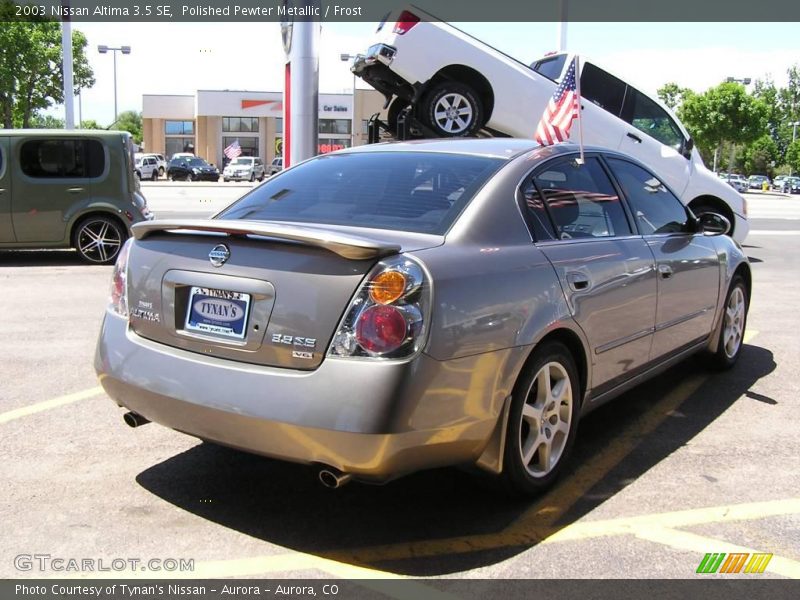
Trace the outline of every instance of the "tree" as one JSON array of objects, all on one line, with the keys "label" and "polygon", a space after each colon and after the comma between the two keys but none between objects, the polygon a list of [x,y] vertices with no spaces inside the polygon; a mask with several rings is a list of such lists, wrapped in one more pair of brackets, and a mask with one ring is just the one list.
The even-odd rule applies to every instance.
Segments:
[{"label": "tree", "polygon": [[694,94],[689,88],[681,88],[677,83],[669,82],[657,90],[657,95],[662,102],[671,109],[675,110],[685,99]]},{"label": "tree", "polygon": [[776,141],[769,135],[764,135],[751,144],[745,149],[744,156],[744,165],[746,174],[767,174],[771,175],[774,171],[774,166],[779,160],[779,151]]},{"label": "tree", "polygon": [[117,120],[112,128],[116,130],[125,131],[129,132],[132,135],[134,143],[141,144],[143,138],[142,133],[143,126],[142,121],[142,116],[140,112],[130,110],[119,113]]},{"label": "tree", "polygon": [[[41,19],[22,22],[8,16],[0,28],[0,117],[4,128],[29,127],[35,113],[54,104],[63,102],[63,69],[60,22],[47,19]],[[73,53],[73,73],[75,92],[95,84],[94,76],[85,53],[87,42],[85,35],[79,31],[73,31],[72,39]],[[13,14],[13,3],[9,0],[0,0],[0,15]]]},{"label": "tree", "polygon": [[703,153],[717,152],[723,142],[734,144],[747,144],[759,138],[766,132],[767,108],[763,101],[747,94],[743,84],[725,82],[701,94],[688,96],[678,110],[679,117],[684,122]]},{"label": "tree", "polygon": [[94,129],[96,130],[101,129],[105,129],[99,125],[96,120],[90,119],[81,121],[80,128],[83,129]]},{"label": "tree", "polygon": [[65,127],[65,123],[64,119],[58,118],[51,115],[43,114],[36,112],[30,119],[29,127],[39,129],[62,129]]},{"label": "tree", "polygon": [[800,172],[800,140],[795,140],[794,142],[790,143],[787,149],[785,162],[789,166],[792,173],[796,173]]}]

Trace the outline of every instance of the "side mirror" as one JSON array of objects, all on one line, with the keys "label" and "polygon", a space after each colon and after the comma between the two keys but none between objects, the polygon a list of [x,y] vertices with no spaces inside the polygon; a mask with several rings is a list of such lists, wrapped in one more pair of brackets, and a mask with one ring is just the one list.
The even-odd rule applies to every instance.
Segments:
[{"label": "side mirror", "polygon": [[691,137],[685,141],[681,150],[681,153],[685,158],[690,159],[691,157],[692,151],[694,147],[694,141]]},{"label": "side mirror", "polygon": [[714,236],[725,235],[729,233],[731,229],[731,224],[729,220],[722,215],[715,213],[702,213],[697,219],[697,231],[707,236]]}]

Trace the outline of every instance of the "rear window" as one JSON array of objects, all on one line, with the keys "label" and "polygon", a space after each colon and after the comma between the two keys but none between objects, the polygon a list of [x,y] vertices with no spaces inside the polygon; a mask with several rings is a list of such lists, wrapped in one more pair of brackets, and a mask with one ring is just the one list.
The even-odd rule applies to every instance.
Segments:
[{"label": "rear window", "polygon": [[20,158],[20,165],[23,172],[29,177],[42,178],[96,178],[103,174],[105,167],[105,156],[102,145],[99,141],[90,139],[35,139],[24,142],[21,147]]},{"label": "rear window", "polygon": [[415,152],[377,152],[373,153],[329,155],[321,157],[275,176],[220,214],[218,218],[329,224],[439,234],[445,233],[475,193],[500,166],[505,161],[497,158]]}]

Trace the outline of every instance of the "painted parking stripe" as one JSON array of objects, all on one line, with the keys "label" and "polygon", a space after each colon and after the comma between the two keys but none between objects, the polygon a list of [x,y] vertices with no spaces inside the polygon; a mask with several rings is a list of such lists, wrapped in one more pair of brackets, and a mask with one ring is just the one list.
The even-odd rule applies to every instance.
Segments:
[{"label": "painted parking stripe", "polygon": [[44,411],[62,406],[93,397],[104,393],[103,387],[98,386],[93,388],[70,394],[9,411],[4,413],[0,413],[0,424],[4,424],[17,419]]}]

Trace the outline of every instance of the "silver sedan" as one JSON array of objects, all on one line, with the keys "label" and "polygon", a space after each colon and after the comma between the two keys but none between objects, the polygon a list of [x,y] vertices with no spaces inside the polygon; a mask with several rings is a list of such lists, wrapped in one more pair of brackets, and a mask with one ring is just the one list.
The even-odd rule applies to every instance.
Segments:
[{"label": "silver sedan", "polygon": [[581,416],[654,374],[700,351],[719,369],[733,366],[741,351],[751,287],[750,265],[738,244],[724,235],[730,224],[720,215],[693,216],[655,174],[625,154],[590,148],[582,162],[574,145],[543,148],[528,140],[490,139],[381,144],[320,156],[283,171],[209,220],[154,221],[137,225],[114,270],[111,297],[98,343],[95,367],[107,394],[127,411],[124,419],[134,427],[153,421],[196,437],[258,454],[316,466],[322,484],[336,488],[351,479],[380,483],[419,469],[469,463],[500,476],[517,492],[535,494],[552,484],[568,458]]}]

